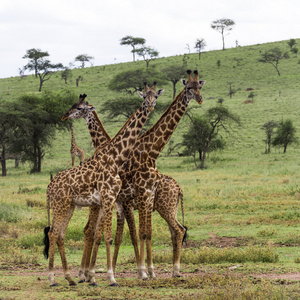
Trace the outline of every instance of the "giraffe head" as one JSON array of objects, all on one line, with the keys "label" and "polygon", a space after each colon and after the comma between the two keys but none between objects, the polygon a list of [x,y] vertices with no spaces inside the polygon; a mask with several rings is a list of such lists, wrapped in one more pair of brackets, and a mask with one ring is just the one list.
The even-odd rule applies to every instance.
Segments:
[{"label": "giraffe head", "polygon": [[194,79],[191,75],[192,72],[189,69],[187,72],[188,77],[188,81],[186,82],[183,78],[182,82],[185,88],[187,98],[189,99],[187,100],[194,99],[200,104],[202,104],[203,100],[202,101],[202,96],[200,92],[200,91],[202,87],[205,83],[207,81],[199,81],[198,76],[198,72],[196,69],[194,72]]},{"label": "giraffe head", "polygon": [[147,82],[144,82],[145,90],[145,92],[137,91],[137,92],[141,98],[143,98],[147,101],[146,104],[150,112],[154,109],[154,107],[156,104],[156,100],[164,91],[164,89],[159,89],[156,93],[156,82],[154,82],[151,88],[148,87]]},{"label": "giraffe head", "polygon": [[80,94],[78,102],[73,105],[62,117],[62,121],[65,121],[71,119],[85,118],[89,113],[95,110],[95,107],[94,107],[87,102],[85,100],[86,94],[80,95],[82,94]]}]

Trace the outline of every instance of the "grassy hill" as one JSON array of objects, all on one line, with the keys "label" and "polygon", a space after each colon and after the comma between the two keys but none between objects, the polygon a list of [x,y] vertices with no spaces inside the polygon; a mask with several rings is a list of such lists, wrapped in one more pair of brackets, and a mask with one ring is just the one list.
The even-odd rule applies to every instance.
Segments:
[{"label": "grassy hill", "polygon": [[[277,75],[275,68],[269,64],[261,64],[258,60],[263,52],[274,47],[278,47],[285,51],[290,50],[286,41],[278,42],[221,50],[205,52],[201,54],[201,60],[198,59],[198,54],[190,54],[185,56],[187,67],[192,70],[198,69],[201,78],[207,81],[202,91],[204,103],[197,113],[201,114],[210,107],[215,105],[220,98],[224,99],[224,104],[233,112],[240,116],[243,125],[235,139],[237,140],[224,152],[231,153],[238,151],[240,155],[249,155],[258,154],[264,151],[264,133],[260,128],[264,123],[271,120],[278,121],[288,118],[292,119],[297,128],[300,128],[298,113],[300,109],[300,102],[298,98],[300,83],[300,71],[299,60],[292,52],[289,59],[281,60],[279,64],[281,76]],[[145,67],[145,61],[125,63],[72,70],[72,80],[66,85],[62,79],[60,71],[49,80],[44,83],[44,90],[58,91],[65,88],[75,91],[77,95],[84,92],[88,95],[88,99],[99,111],[104,100],[118,98],[118,93],[108,90],[108,83],[117,73],[127,71],[131,69]],[[38,93],[39,80],[32,75],[21,79],[16,77],[0,79],[0,97],[5,100],[19,97],[22,93]],[[83,120],[76,122],[75,133],[78,144],[88,151],[92,151],[89,146],[90,139]],[[58,135],[53,147],[50,151],[55,158],[68,156],[69,145],[64,146],[66,139],[66,133]],[[183,56],[174,56],[165,58],[160,58],[150,63],[150,67],[155,66],[158,70],[170,65],[182,64]],[[115,134],[125,121],[118,123],[108,121],[104,116],[100,116],[111,137]],[[170,82],[168,85],[164,85],[165,91],[159,101],[170,104],[172,100],[172,86]],[[177,143],[186,129],[187,123],[183,120],[172,137]],[[252,88],[254,93],[254,103],[244,103],[250,93],[247,88]],[[228,93],[230,84],[236,92],[230,100]],[[85,79],[76,87],[75,80],[79,75]],[[182,87],[181,83],[177,83],[178,93]],[[156,120],[161,116],[157,113]],[[220,67],[216,64],[219,59]],[[157,86],[161,87],[159,81]]]},{"label": "grassy hill", "polygon": [[[280,76],[270,64],[259,63],[258,59],[266,50],[276,47],[288,52],[287,41],[277,42],[202,53],[200,61],[197,54],[186,55],[188,69],[198,69],[201,78],[207,81],[202,90],[204,103],[200,107],[193,103],[194,113],[201,115],[209,108],[216,105],[220,98],[224,99],[223,104],[240,117],[242,124],[224,151],[211,153],[205,170],[195,170],[192,159],[187,157],[166,157],[163,152],[158,161],[158,170],[176,179],[184,193],[185,224],[189,229],[188,247],[182,251],[182,267],[185,279],[160,281],[160,276],[169,275],[172,264],[171,240],[167,225],[156,212],[153,216],[153,248],[155,268],[159,275],[157,280],[138,285],[135,290],[122,288],[137,286],[136,282],[119,278],[119,273],[116,277],[121,286],[118,292],[102,289],[108,285],[103,278],[98,291],[80,286],[73,289],[62,288],[49,290],[45,272],[36,280],[22,274],[29,268],[31,272],[40,274],[47,270],[47,262],[41,257],[43,229],[47,224],[46,203],[46,189],[49,182],[49,173],[70,167],[70,132],[58,133],[52,147],[47,153],[43,162],[41,174],[29,174],[29,165],[22,165],[16,170],[11,160],[8,165],[8,177],[0,179],[0,291],[6,297],[23,297],[35,291],[35,299],[54,297],[58,299],[95,297],[102,290],[106,293],[103,297],[116,298],[124,292],[129,298],[174,299],[202,298],[220,299],[244,299],[248,298],[299,299],[299,280],[291,284],[281,275],[299,274],[300,218],[299,206],[300,194],[300,154],[299,145],[289,146],[286,154],[282,154],[282,149],[273,149],[271,154],[265,156],[264,133],[261,127],[266,121],[292,119],[300,137],[299,101],[300,79],[300,60],[291,53],[289,58],[279,62]],[[118,93],[108,90],[108,83],[117,73],[146,66],[144,61],[126,63],[72,70],[73,80],[66,85],[59,72],[44,84],[43,90],[58,91],[67,88],[79,94],[84,92],[88,95],[87,100],[99,110],[104,101],[118,97]],[[67,256],[73,272],[77,272],[82,253],[83,241],[83,229],[88,217],[88,209],[76,210],[68,228],[66,239]],[[22,79],[18,77],[0,79],[0,99],[16,99],[24,93],[38,93],[39,82],[32,75]],[[131,272],[131,277],[135,278],[135,267],[128,229],[125,228],[117,272]],[[74,130],[77,144],[91,155],[90,137],[84,120],[74,120]],[[183,55],[157,59],[149,64],[160,70],[169,65],[182,64]],[[109,134],[113,136],[125,122],[110,122],[105,116],[99,115]],[[158,81],[158,88],[165,87],[165,92],[158,100],[168,104],[172,101],[172,83],[162,86]],[[188,121],[184,117],[172,137],[178,143],[188,127]],[[102,242],[98,256],[97,267],[106,268],[105,249]],[[253,103],[247,101],[250,87],[255,95]],[[231,99],[228,95],[230,83],[236,92]],[[76,88],[75,79],[81,75],[84,79]],[[62,275],[58,275],[61,285],[67,286]],[[62,267],[58,254],[54,265]],[[178,219],[182,223],[182,216],[179,208]],[[181,91],[181,83],[177,84],[177,92]],[[97,277],[104,278],[104,274],[99,273]],[[157,120],[161,115],[155,114]]]}]

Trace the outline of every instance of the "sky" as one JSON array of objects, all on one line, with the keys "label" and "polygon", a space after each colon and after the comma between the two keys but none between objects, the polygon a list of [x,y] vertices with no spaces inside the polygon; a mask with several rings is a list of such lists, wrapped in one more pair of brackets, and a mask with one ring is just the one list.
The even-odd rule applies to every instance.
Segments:
[{"label": "sky", "polygon": [[242,46],[300,38],[300,0],[253,0],[249,1],[239,0],[153,0],[149,1],[137,0],[26,0],[1,0],[0,9],[0,79],[19,75],[19,70],[29,62],[22,58],[29,49],[35,48],[50,53],[48,58],[53,64],[60,63],[66,66],[73,62],[78,55],[85,54],[94,57],[93,65],[98,66],[132,61],[131,46],[120,45],[120,41],[124,36],[143,37],[146,41],[145,45],[153,48],[159,52],[159,57],[165,57],[187,53],[196,52],[195,45],[197,39],[204,39],[206,44],[204,51],[222,49],[222,35],[211,27],[211,22],[223,18],[234,20],[235,25],[229,35],[225,36],[225,48],[231,48],[236,46],[236,41]]}]

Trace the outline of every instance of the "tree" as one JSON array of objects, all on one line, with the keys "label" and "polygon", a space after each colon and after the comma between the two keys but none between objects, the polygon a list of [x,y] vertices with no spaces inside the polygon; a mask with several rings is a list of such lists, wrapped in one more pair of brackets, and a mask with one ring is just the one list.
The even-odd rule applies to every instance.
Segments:
[{"label": "tree", "polygon": [[287,147],[289,144],[296,143],[298,140],[295,135],[296,133],[296,129],[294,125],[293,124],[292,120],[288,119],[286,121],[282,121],[279,123],[276,135],[273,140],[272,143],[273,146],[283,146],[284,150],[283,149],[283,153],[286,153]]},{"label": "tree", "polygon": [[221,33],[222,36],[223,50],[225,50],[225,32],[229,32],[227,34],[227,36],[232,29],[235,24],[235,23],[233,20],[229,19],[221,18],[223,19],[218,19],[212,22],[211,27],[213,29]]},{"label": "tree", "polygon": [[79,55],[75,57],[75,61],[77,61],[81,63],[81,66],[79,67],[83,68],[85,67],[85,63],[88,62],[89,62],[95,58],[86,54],[82,54],[80,55]]},{"label": "tree", "polygon": [[167,79],[172,82],[173,88],[173,99],[175,98],[176,94],[176,85],[180,80],[186,76],[186,69],[183,64],[182,66],[179,65],[170,65],[162,70],[162,71],[166,76]]},{"label": "tree", "polygon": [[14,103],[14,111],[17,116],[14,129],[15,133],[14,147],[13,148],[14,153],[22,153],[21,161],[29,161],[32,165],[31,172],[41,172],[41,164],[47,148],[51,146],[56,130],[64,130],[70,127],[68,124],[61,121],[61,117],[64,113],[74,102],[75,95],[68,91],[61,93],[45,93],[38,95],[25,95],[20,97],[17,102]]},{"label": "tree", "polygon": [[273,48],[264,52],[259,60],[259,62],[266,63],[270,63],[276,70],[279,76],[280,76],[280,73],[278,67],[280,60],[289,58],[289,56],[287,52],[285,52],[283,53],[278,47],[274,47],[276,48]]},{"label": "tree", "polygon": [[266,144],[266,148],[265,153],[268,154],[271,152],[271,148],[272,140],[274,132],[274,130],[278,125],[277,123],[272,120],[267,122],[263,125],[262,125],[261,129],[265,131],[266,137],[266,139],[264,140]]},{"label": "tree", "polygon": [[195,45],[195,47],[194,47],[197,51],[199,56],[198,57],[199,61],[200,60],[200,56],[201,52],[206,46],[205,40],[203,39],[197,39]]},{"label": "tree", "polygon": [[150,61],[158,57],[159,53],[159,52],[152,48],[148,47],[144,47],[137,49],[133,50],[134,53],[137,53],[138,56],[142,56],[144,60],[146,63],[146,68],[148,69]]},{"label": "tree", "polygon": [[137,69],[123,72],[116,74],[109,83],[108,87],[112,90],[120,92],[124,92],[130,94],[134,94],[137,90],[142,91],[144,87],[144,82],[151,84],[156,81],[161,85],[166,81],[163,74],[160,72],[158,72],[153,68],[147,70],[141,69]]},{"label": "tree", "polygon": [[133,53],[133,61],[135,61],[135,50],[137,45],[144,45],[146,42],[147,41],[143,38],[138,37],[126,36],[127,37],[123,37],[120,42],[120,45],[129,45],[133,48],[131,52]]},{"label": "tree", "polygon": [[225,147],[225,143],[223,139],[218,137],[222,131],[230,135],[233,131],[232,124],[240,125],[240,118],[234,114],[230,112],[227,108],[222,105],[218,105],[218,106],[208,109],[206,113],[200,118],[193,118],[188,114],[192,122],[188,134],[184,135],[184,141],[183,143],[190,154],[194,156],[195,166],[197,167],[195,156],[196,150],[199,154],[200,166],[201,169],[204,168],[204,163],[208,152],[218,149],[222,149]]},{"label": "tree", "polygon": [[[39,67],[38,69],[38,67],[40,63],[40,61],[44,60],[45,57],[49,56],[48,51],[44,52],[39,49],[32,48],[32,49],[27,50],[25,56],[24,54],[23,59],[29,59],[29,63],[25,66],[27,66],[27,69],[34,70],[35,72],[35,76],[37,79]],[[23,70],[23,74],[24,76],[24,72]],[[21,70],[20,68],[19,70]]]},{"label": "tree", "polygon": [[44,82],[50,79],[54,72],[65,67],[60,63],[56,64],[52,64],[48,59],[45,59],[45,57],[50,55],[46,52],[41,52],[40,49],[31,49],[27,51],[26,55],[22,58],[29,58],[29,63],[23,67],[25,71],[26,70],[34,71],[36,77],[39,76],[40,82],[39,88],[39,92],[41,92],[42,88]]},{"label": "tree", "polygon": [[290,39],[287,43],[290,48],[291,51],[293,47],[295,44],[296,46],[296,40],[294,39]]},{"label": "tree", "polygon": [[66,82],[72,78],[72,71],[68,68],[67,67],[62,71],[61,76],[62,78],[65,82],[66,85],[68,83]]}]

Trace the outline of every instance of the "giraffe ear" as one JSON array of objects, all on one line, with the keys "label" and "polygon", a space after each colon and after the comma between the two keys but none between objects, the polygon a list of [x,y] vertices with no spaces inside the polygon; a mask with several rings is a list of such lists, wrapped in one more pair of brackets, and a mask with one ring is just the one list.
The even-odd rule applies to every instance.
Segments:
[{"label": "giraffe ear", "polygon": [[144,93],[141,91],[137,91],[138,95],[142,98],[144,98]]},{"label": "giraffe ear", "polygon": [[89,108],[89,112],[95,111],[97,109],[95,107],[91,106]]},{"label": "giraffe ear", "polygon": [[201,87],[207,82],[205,81],[199,81]]},{"label": "giraffe ear", "polygon": [[157,93],[159,97],[162,93],[163,93],[165,89],[159,89]]}]

